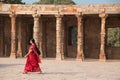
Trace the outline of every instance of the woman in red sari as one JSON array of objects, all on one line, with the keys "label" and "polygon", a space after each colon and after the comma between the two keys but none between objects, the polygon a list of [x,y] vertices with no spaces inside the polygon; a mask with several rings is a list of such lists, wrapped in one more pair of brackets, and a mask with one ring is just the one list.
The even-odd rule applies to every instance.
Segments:
[{"label": "woman in red sari", "polygon": [[23,74],[27,74],[29,72],[35,72],[42,73],[42,72],[39,66],[39,62],[40,64],[41,62],[40,58],[36,50],[36,46],[35,41],[36,40],[32,39],[31,38],[30,43],[31,44],[28,50],[28,52],[25,57],[27,57],[27,58],[24,70]]}]

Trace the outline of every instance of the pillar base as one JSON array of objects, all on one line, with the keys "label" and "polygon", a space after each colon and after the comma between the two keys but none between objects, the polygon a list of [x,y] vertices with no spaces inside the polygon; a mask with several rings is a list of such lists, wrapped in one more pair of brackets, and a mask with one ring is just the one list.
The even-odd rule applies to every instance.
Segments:
[{"label": "pillar base", "polygon": [[17,58],[18,57],[22,58],[22,55],[21,54],[17,54]]},{"label": "pillar base", "polygon": [[106,56],[102,54],[100,54],[99,61],[104,61],[102,62],[106,61]]},{"label": "pillar base", "polygon": [[81,58],[76,58],[76,61],[81,61],[81,62],[85,59]]},{"label": "pillar base", "polygon": [[22,57],[22,52],[21,51],[17,51],[17,57]]},{"label": "pillar base", "polygon": [[17,58],[16,55],[16,53],[11,53],[10,58]]},{"label": "pillar base", "polygon": [[56,60],[60,60],[61,62],[62,58],[56,58]]},{"label": "pillar base", "polygon": [[99,61],[104,62],[107,60],[105,59],[99,59]]},{"label": "pillar base", "polygon": [[77,61],[83,61],[84,59],[84,55],[82,54],[78,54],[76,58]]},{"label": "pillar base", "polygon": [[63,61],[65,58],[63,54],[61,58]]}]

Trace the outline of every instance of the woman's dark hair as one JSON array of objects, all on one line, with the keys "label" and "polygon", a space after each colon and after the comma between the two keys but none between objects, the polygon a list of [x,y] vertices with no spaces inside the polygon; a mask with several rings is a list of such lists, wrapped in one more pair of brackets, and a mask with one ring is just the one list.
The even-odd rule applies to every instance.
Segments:
[{"label": "woman's dark hair", "polygon": [[36,45],[35,40],[32,38],[29,40],[32,41],[33,44],[34,42],[38,55],[42,54],[40,52],[40,51]]},{"label": "woman's dark hair", "polygon": [[32,41],[32,43],[34,43],[36,45],[34,38],[30,38],[29,41],[28,45],[31,45],[30,41]]},{"label": "woman's dark hair", "polygon": [[30,41],[33,41],[31,42],[35,44],[35,40],[32,38],[31,37]]}]

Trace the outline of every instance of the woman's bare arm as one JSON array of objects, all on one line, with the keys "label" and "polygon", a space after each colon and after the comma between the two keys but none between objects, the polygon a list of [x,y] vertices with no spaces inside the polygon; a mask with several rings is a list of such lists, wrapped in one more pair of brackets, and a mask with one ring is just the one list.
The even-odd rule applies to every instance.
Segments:
[{"label": "woman's bare arm", "polygon": [[32,51],[32,50],[31,48],[25,56],[26,58]]}]

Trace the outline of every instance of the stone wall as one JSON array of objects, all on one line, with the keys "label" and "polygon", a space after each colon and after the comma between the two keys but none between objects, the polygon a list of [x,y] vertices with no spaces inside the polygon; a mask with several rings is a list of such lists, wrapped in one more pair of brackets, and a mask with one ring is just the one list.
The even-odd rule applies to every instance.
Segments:
[{"label": "stone wall", "polygon": [[111,14],[115,13],[115,14],[120,12],[120,7],[119,9],[120,4],[103,4],[87,5],[61,5],[63,6],[59,5],[29,5],[13,4],[0,4],[0,12],[3,13],[7,14],[11,13],[12,10],[14,12],[15,10],[17,14],[33,14],[34,11],[37,10],[39,14],[58,14],[59,11],[62,15],[63,13],[68,14],[76,14],[76,12],[81,12],[81,11],[85,14],[99,14],[101,11],[106,10],[106,12]]},{"label": "stone wall", "polygon": [[100,28],[101,30],[100,22],[100,18],[94,15],[95,16],[88,16],[83,20],[85,20],[84,23],[84,50],[85,58],[97,58],[98,59],[99,58],[100,46]]},{"label": "stone wall", "polygon": [[3,19],[4,18],[0,17],[0,56],[3,56],[4,51],[3,48],[4,50],[3,38],[3,33],[4,29],[3,24]]},{"label": "stone wall", "polygon": [[45,27],[46,33],[46,57],[54,57],[55,59],[56,55],[56,24],[55,17],[50,17],[52,18],[48,18],[48,20],[46,22],[46,29]]},{"label": "stone wall", "polygon": [[[109,59],[120,59],[120,47],[107,47],[106,45],[106,57]],[[116,16],[119,16],[117,15],[110,15],[107,20],[106,26],[106,30],[107,28],[111,28],[120,27],[120,18]]]},{"label": "stone wall", "polygon": [[77,27],[77,18],[74,16],[66,16],[66,20],[67,18],[68,20],[66,23],[67,26],[64,27],[67,27],[67,31],[66,29],[67,33],[67,53],[66,57],[72,57],[73,58],[74,57],[75,59],[77,52],[77,45],[69,45],[68,43],[69,39],[68,41],[69,37],[69,34],[68,36],[69,32],[68,31],[70,27]]},{"label": "stone wall", "polygon": [[29,44],[29,39],[33,37],[33,21],[32,17],[22,17],[21,21],[22,19],[22,24],[21,29],[22,27],[21,32],[22,32],[21,35],[22,35],[21,39],[22,43],[21,42],[22,50],[23,57],[26,53],[27,55]]},{"label": "stone wall", "polygon": [[1,16],[0,25],[0,56],[5,56],[3,57],[10,56],[11,48],[11,25],[10,18],[7,16]]},{"label": "stone wall", "polygon": [[11,51],[11,46],[10,48],[11,44],[11,25],[10,18],[8,17],[5,18],[4,31],[4,46],[5,52],[5,56],[9,56]]}]

